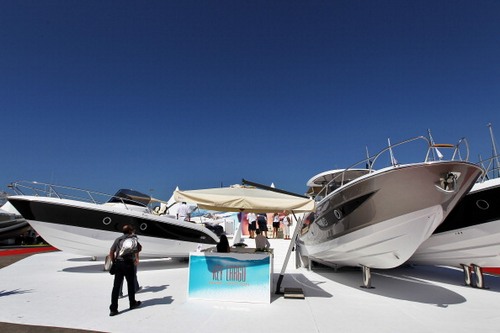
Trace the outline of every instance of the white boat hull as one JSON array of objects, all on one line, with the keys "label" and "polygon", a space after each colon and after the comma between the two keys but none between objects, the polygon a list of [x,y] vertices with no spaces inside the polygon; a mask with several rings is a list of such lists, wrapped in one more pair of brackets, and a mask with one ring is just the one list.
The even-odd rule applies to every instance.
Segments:
[{"label": "white boat hull", "polygon": [[491,222],[438,234],[433,236],[423,243],[411,259],[411,263],[433,265],[438,264],[452,266],[469,265],[473,264],[483,267],[500,267],[500,220]]},{"label": "white boat hull", "polygon": [[441,206],[435,206],[401,216],[352,232],[345,236],[314,246],[308,246],[308,252],[310,257],[315,260],[326,264],[333,263],[339,266],[358,266],[375,267],[385,269],[396,267],[408,260],[420,244],[429,237],[442,220],[443,212]]},{"label": "white boat hull", "polygon": [[[109,254],[110,247],[115,239],[121,235],[117,232],[103,231],[73,226],[41,222],[40,221],[28,220],[29,224],[42,236],[46,242],[58,249],[66,252],[86,256],[103,257]],[[144,236],[139,236],[139,240],[143,248],[141,252],[141,257],[146,258],[177,257],[187,257],[190,252],[194,252],[200,249],[204,249],[211,246],[180,241]]]},{"label": "white boat hull", "polygon": [[101,257],[108,255],[113,241],[121,235],[123,226],[127,224],[134,226],[143,248],[140,257],[154,258],[175,257],[187,257],[191,252],[216,246],[219,237],[203,225],[179,220],[166,215],[160,216],[150,213],[143,207],[115,203],[98,204],[58,198],[20,195],[9,197],[9,200],[26,219],[33,228],[46,242],[62,251],[82,255]]},{"label": "white boat hull", "polygon": [[455,209],[431,237],[422,244],[409,261],[416,264],[443,265],[451,266],[472,265],[484,267],[500,267],[500,177],[475,184],[469,193],[458,204]]},{"label": "white boat hull", "polygon": [[[379,170],[355,179],[331,192],[318,203],[317,211],[306,218],[297,242],[298,250],[304,260],[316,261],[332,266],[363,266],[369,268],[390,269],[405,263],[425,240],[430,237],[435,230],[457,203],[464,194],[468,192],[481,173],[482,169],[470,163],[446,161],[439,162],[405,165]],[[452,187],[443,186],[443,180],[451,174],[458,176]]]}]

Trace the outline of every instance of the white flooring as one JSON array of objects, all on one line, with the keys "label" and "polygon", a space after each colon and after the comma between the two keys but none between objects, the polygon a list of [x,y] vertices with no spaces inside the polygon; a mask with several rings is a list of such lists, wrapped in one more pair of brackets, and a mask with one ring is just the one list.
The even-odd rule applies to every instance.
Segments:
[{"label": "white flooring", "polygon": [[[456,269],[430,266],[402,267],[391,270],[372,270],[372,289],[359,288],[363,280],[359,269],[345,269],[337,272],[328,268],[320,268],[309,271],[304,268],[295,269],[295,255],[292,255],[281,287],[303,288],[305,299],[286,299],[281,295],[272,295],[271,304],[260,304],[187,300],[188,263],[175,260],[144,260],[139,267],[138,278],[143,289],[136,297],[144,303],[140,308],[128,311],[128,298],[120,299],[120,315],[109,318],[109,306],[113,277],[103,270],[103,260],[91,261],[87,258],[60,252],[36,254],[0,270],[0,322],[62,327],[111,332],[239,332],[399,332],[500,332],[500,277],[485,276],[487,290],[463,286],[463,273]],[[275,285],[290,241],[270,239],[275,251],[275,272],[273,277]]]}]

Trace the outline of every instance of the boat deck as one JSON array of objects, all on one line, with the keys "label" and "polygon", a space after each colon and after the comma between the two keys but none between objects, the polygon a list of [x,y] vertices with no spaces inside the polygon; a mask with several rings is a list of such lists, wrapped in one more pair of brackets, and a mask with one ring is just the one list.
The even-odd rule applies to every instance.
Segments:
[{"label": "boat deck", "polygon": [[[457,269],[430,266],[402,267],[390,270],[372,270],[372,289],[360,288],[362,277],[360,269],[342,269],[336,272],[329,268],[317,268],[310,271],[304,268],[296,269],[293,253],[281,288],[301,288],[306,299],[288,298],[273,293],[270,304],[260,304],[191,300],[187,299],[188,263],[175,260],[148,260],[140,263],[138,278],[143,289],[136,295],[143,303],[140,308],[128,311],[128,298],[120,299],[120,315],[109,318],[109,307],[113,277],[103,270],[103,260],[91,261],[87,258],[60,252],[48,252],[33,255],[0,269],[0,308],[0,322],[68,328],[107,332],[202,332],[331,332],[469,332],[473,331],[497,332],[500,326],[498,307],[500,300],[500,277],[485,275],[485,284],[490,289],[480,289],[463,286],[463,273]],[[275,251],[273,280],[275,286],[290,241],[269,239]]]}]

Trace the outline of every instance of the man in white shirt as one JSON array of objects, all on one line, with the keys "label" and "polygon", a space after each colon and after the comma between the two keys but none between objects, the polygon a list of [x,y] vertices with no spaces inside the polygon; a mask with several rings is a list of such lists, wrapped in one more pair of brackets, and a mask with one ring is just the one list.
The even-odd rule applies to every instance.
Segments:
[{"label": "man in white shirt", "polygon": [[189,208],[186,203],[187,202],[182,202],[182,203],[178,210],[177,215],[177,219],[188,221],[190,220],[190,215]]},{"label": "man in white shirt", "polygon": [[254,238],[255,234],[257,217],[255,213],[251,212],[247,214],[248,226],[248,227],[250,238]]}]

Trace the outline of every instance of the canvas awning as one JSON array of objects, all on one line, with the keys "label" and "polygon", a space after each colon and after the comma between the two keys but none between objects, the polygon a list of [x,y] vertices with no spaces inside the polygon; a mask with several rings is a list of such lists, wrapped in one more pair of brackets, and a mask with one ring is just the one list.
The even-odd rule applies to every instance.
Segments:
[{"label": "canvas awning", "polygon": [[315,203],[312,199],[260,189],[252,187],[236,186],[231,187],[217,188],[184,191],[176,190],[174,193],[174,197],[177,202],[192,202],[197,204],[199,208],[210,210],[239,212],[241,211],[248,212],[263,213],[281,212],[285,210],[296,212],[304,212],[315,211]]}]

